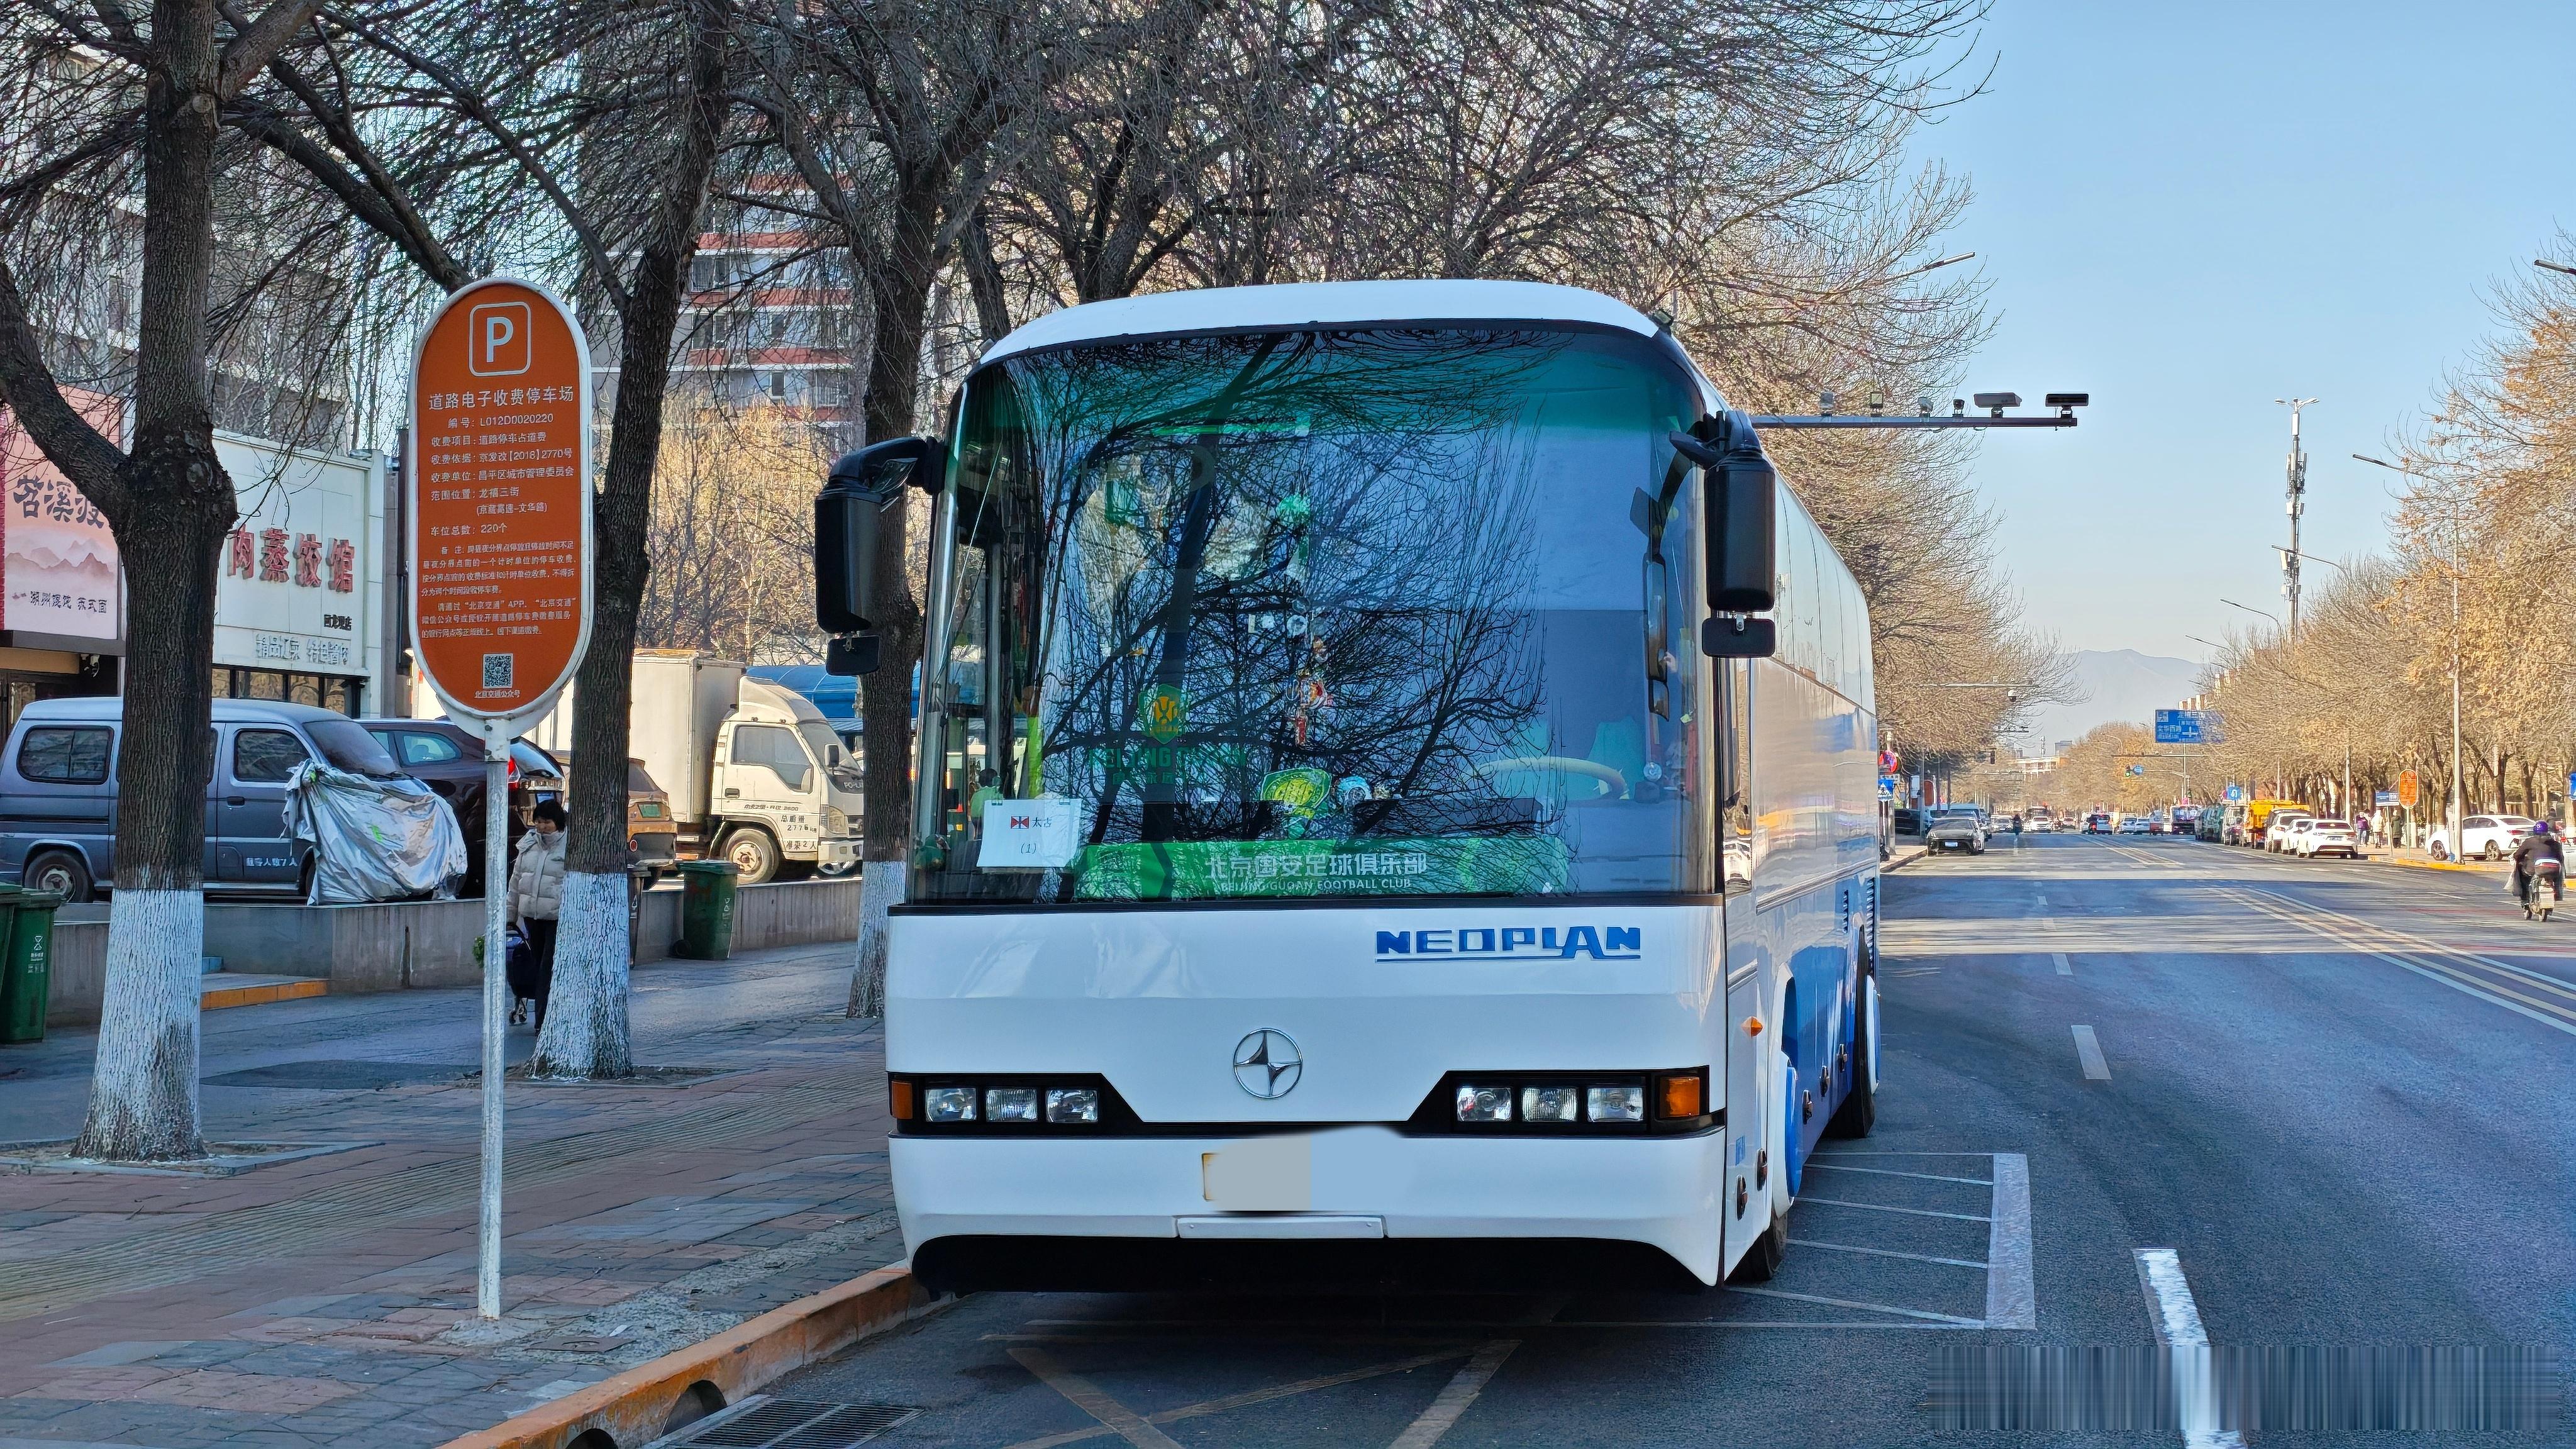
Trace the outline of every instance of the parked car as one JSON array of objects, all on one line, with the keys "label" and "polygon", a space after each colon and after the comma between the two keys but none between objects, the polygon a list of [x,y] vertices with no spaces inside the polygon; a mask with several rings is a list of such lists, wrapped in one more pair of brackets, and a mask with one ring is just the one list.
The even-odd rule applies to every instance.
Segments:
[{"label": "parked car", "polygon": [[2122,835],[2147,835],[2153,833],[2153,822],[2146,816],[2130,816],[2120,821],[2116,833]]},{"label": "parked car", "polygon": [[2300,822],[2292,848],[2300,857],[2312,859],[2326,855],[2339,855],[2349,858],[2358,858],[2355,836],[2351,823],[2342,819],[2311,818]]},{"label": "parked car", "polygon": [[2195,823],[2195,836],[2203,842],[2224,843],[2226,834],[2231,827],[2223,811],[2210,810],[2201,812]]},{"label": "parked car", "polygon": [[2297,854],[2307,830],[2315,822],[2316,816],[2293,812],[2277,812],[2267,833],[2266,848],[2273,853]]},{"label": "parked car", "polygon": [[2480,815],[2469,817],[2462,822],[2461,849],[2464,856],[2479,856],[2492,861],[2511,854],[2523,838],[2531,833],[2538,823],[2534,819],[2513,815]]},{"label": "parked car", "polygon": [[[629,756],[627,782],[628,790],[627,823],[630,864],[652,866],[656,882],[673,872],[677,862],[677,824],[670,795],[656,782],[641,759]],[[571,758],[559,757],[559,767],[568,781],[571,775]]]},{"label": "parked car", "polygon": [[[34,701],[21,713],[0,756],[0,880],[60,893],[73,902],[94,900],[112,888],[116,829],[116,763],[123,701],[115,696]],[[207,797],[203,869],[207,889],[215,894],[305,894],[310,852],[284,837],[285,782],[312,757],[357,774],[391,778],[403,772],[359,723],[326,709],[267,701],[216,699],[211,703],[215,759]]]},{"label": "parked car", "polygon": [[1902,807],[1891,810],[1891,828],[1893,833],[1903,835],[1921,835],[1924,827],[1924,812],[1918,808]]},{"label": "parked car", "polygon": [[1982,854],[1986,847],[1986,834],[1973,815],[1960,814],[1941,817],[1930,821],[1924,836],[1925,845],[1934,852],[1961,851],[1970,854]]},{"label": "parked car", "polygon": [[[485,859],[484,845],[486,769],[482,739],[447,720],[375,718],[358,721],[404,773],[420,780],[448,801],[466,838],[469,868],[460,890],[463,895],[480,897]],[[514,853],[536,803],[562,800],[567,779],[560,765],[539,748],[523,740],[512,743],[508,768],[509,793],[507,849]]]}]

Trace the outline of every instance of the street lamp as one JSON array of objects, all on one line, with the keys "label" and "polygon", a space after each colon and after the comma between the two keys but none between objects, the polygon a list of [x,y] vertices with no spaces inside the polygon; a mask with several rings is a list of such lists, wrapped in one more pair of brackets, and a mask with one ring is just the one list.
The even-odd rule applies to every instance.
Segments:
[{"label": "street lamp", "polygon": [[2344,565],[2336,561],[2313,555],[2279,545],[2271,545],[2275,552],[2295,557],[2305,561],[2323,564],[2341,571],[2347,571]]},{"label": "street lamp", "polygon": [[2576,276],[2576,266],[2571,266],[2543,259],[2535,259],[2533,265],[2538,268],[2572,276]]},{"label": "street lamp", "polygon": [[[2446,511],[2450,525],[2450,557],[2446,563],[2451,585],[2452,783],[2448,828],[2449,855],[2455,862],[2461,855],[2461,816],[2465,786],[2464,765],[2460,754],[2462,701],[2459,586],[2460,578],[2457,498],[2446,499]],[[2353,459],[2407,476],[2438,484],[2431,476],[2375,457],[2353,453]],[[2576,270],[2545,263],[2539,265],[2576,274]]]},{"label": "street lamp", "polygon": [[2244,605],[2235,601],[2221,597],[2218,601],[2248,612],[2255,613],[2271,620],[2278,630],[2281,621],[2278,616],[2266,610]]}]

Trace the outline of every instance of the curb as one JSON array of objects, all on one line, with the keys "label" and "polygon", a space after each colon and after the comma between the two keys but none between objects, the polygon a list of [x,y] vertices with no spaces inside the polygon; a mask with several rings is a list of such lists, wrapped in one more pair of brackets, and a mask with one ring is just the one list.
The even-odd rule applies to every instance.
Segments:
[{"label": "curb", "polygon": [[2417,869],[2475,873],[2481,872],[2482,867],[2465,863],[2408,860],[2391,856],[2380,858],[2380,863]]},{"label": "curb", "polygon": [[[498,1424],[448,1441],[443,1449],[635,1449],[666,1434],[672,1413],[686,1398],[697,1397],[704,1413],[734,1403],[792,1371],[826,1357],[860,1339],[913,1318],[946,1300],[934,1300],[914,1281],[907,1264],[896,1264],[777,1308],[711,1338],[647,1362]],[[699,1386],[710,1386],[721,1402],[708,1402]]]},{"label": "curb", "polygon": [[328,983],[320,978],[200,990],[200,1011],[222,1009],[327,995]]},{"label": "curb", "polygon": [[1881,863],[1880,869],[1882,874],[1899,869],[1923,859],[1929,852],[1926,847],[1914,846],[1897,850],[1889,859]]}]

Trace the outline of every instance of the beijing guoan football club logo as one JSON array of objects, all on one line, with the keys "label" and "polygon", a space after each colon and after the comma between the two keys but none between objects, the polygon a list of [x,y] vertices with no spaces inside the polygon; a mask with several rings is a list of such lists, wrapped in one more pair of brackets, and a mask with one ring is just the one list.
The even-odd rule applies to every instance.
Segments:
[{"label": "beijing guoan football club logo", "polygon": [[1187,697],[1185,691],[1172,686],[1154,685],[1147,690],[1140,704],[1142,726],[1146,734],[1160,744],[1169,744],[1185,729],[1187,718]]}]

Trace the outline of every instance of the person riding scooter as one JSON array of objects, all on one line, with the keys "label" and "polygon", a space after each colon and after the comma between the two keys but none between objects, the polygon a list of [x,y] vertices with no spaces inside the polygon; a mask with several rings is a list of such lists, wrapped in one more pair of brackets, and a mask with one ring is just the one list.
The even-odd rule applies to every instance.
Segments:
[{"label": "person riding scooter", "polygon": [[2512,888],[2516,901],[2528,907],[2530,883],[2533,863],[2544,860],[2564,871],[2564,849],[2546,821],[2542,821],[2518,844],[2513,857]]}]

